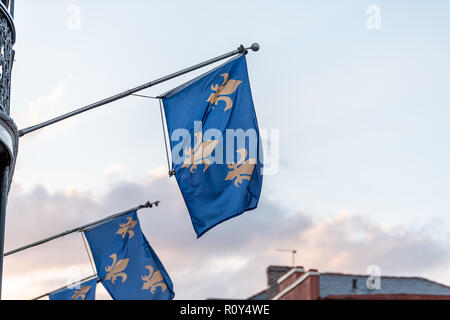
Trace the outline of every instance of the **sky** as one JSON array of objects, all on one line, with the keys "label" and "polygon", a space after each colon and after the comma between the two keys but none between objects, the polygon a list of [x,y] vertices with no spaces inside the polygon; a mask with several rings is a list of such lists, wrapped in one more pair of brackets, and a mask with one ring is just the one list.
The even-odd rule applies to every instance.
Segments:
[{"label": "sky", "polygon": [[[259,127],[279,131],[279,172],[265,177],[259,209],[222,224],[197,241],[176,182],[168,177],[158,103],[152,100],[130,97],[21,138],[18,159],[8,206],[6,249],[11,249],[149,201],[162,200],[161,207],[140,212],[143,231],[171,275],[177,298],[203,299],[208,297],[245,298],[266,287],[265,270],[269,265],[290,265],[290,254],[277,252],[276,248],[298,249],[297,264],[326,271],[366,274],[368,266],[378,265],[384,275],[421,276],[450,285],[450,205],[447,199],[450,190],[448,104],[450,93],[445,84],[450,81],[450,47],[448,43],[450,4],[446,1],[423,2],[415,1],[221,1],[114,1],[16,0],[15,18],[17,38],[12,84],[11,115],[21,129],[234,49],[241,44],[261,43],[261,51],[246,56]],[[82,277],[92,273],[80,235],[74,235],[5,259],[4,298],[25,300],[65,285],[68,275],[79,269]],[[150,95],[158,95],[204,72],[206,68],[141,92]],[[372,26],[371,5],[379,9],[379,29]],[[99,297],[108,298],[100,289]]]}]

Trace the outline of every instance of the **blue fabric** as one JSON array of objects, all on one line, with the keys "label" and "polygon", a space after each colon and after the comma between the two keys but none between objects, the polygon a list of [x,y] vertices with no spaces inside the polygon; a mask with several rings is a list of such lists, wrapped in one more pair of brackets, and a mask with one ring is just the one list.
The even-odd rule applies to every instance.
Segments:
[{"label": "blue fabric", "polygon": [[84,282],[73,288],[68,288],[54,292],[49,296],[50,300],[95,300],[95,296],[97,283],[97,278]]},{"label": "blue fabric", "polygon": [[91,249],[98,275],[102,283],[113,299],[118,300],[168,300],[174,298],[173,286],[170,278],[158,257],[151,247],[141,230],[139,221],[136,211],[87,230],[85,234]]},{"label": "blue fabric", "polygon": [[[221,66],[166,94],[162,97],[169,135],[171,139],[172,159],[177,181],[189,212],[193,226],[198,237],[220,223],[257,207],[262,187],[262,162],[259,131],[251,93],[245,56],[239,56]],[[249,129],[256,133],[253,145],[247,138],[244,143],[228,138],[226,129],[242,129],[244,133]],[[242,161],[251,159],[257,163],[245,172]],[[176,129],[185,129],[191,138],[187,140],[177,136],[180,131]],[[213,152],[209,152],[208,141],[218,140]],[[221,133],[219,138],[207,135],[213,128]],[[227,149],[232,146],[231,157],[227,157]],[[231,169],[231,165],[237,166],[237,170]],[[201,130],[202,134],[195,136]],[[203,141],[202,146],[197,142]],[[220,163],[216,159],[223,159]]]}]

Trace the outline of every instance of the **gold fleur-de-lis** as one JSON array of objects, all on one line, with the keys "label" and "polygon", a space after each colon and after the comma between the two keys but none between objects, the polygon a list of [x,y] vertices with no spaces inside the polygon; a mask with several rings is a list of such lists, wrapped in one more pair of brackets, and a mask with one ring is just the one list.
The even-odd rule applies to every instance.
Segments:
[{"label": "gold fleur-de-lis", "polygon": [[123,272],[126,268],[129,262],[129,259],[124,259],[117,261],[117,254],[113,254],[109,256],[113,261],[111,266],[105,267],[105,271],[108,272],[106,276],[105,280],[110,280],[114,284],[117,278],[121,277],[123,284],[127,279],[127,273]]},{"label": "gold fleur-de-lis", "polygon": [[144,281],[143,285],[142,290],[150,290],[151,294],[155,294],[157,288],[159,287],[161,288],[161,292],[164,292],[167,288],[167,286],[162,275],[160,271],[158,269],[155,273],[154,271],[153,266],[149,265],[145,267],[149,271],[149,275],[140,277]]},{"label": "gold fleur-de-lis", "polygon": [[211,86],[211,90],[215,92],[211,93],[207,101],[208,102],[217,106],[220,101],[225,101],[226,105],[224,111],[231,109],[233,105],[232,99],[225,95],[230,95],[234,93],[242,82],[243,81],[237,80],[229,79],[229,74],[227,73],[220,74],[224,79],[220,86],[216,84]]},{"label": "gold fleur-de-lis", "polygon": [[124,240],[126,238],[124,237],[128,234],[130,240],[134,235],[135,234],[134,231],[132,229],[136,226],[137,222],[132,219],[132,217],[128,217],[126,223],[122,223],[118,225],[120,226],[119,230],[115,233],[121,235]]},{"label": "gold fleur-de-lis", "polygon": [[226,177],[225,180],[229,180],[233,181],[235,179],[234,183],[236,187],[243,183],[243,180],[250,180],[253,173],[256,162],[256,158],[251,158],[247,160],[246,159],[248,153],[246,149],[242,148],[236,152],[240,155],[239,162],[228,165],[228,168],[231,170]]},{"label": "gold fleur-de-lis", "polygon": [[200,131],[195,134],[196,142],[194,148],[189,147],[185,149],[186,157],[183,162],[182,168],[187,168],[191,167],[190,171],[192,174],[199,164],[203,164],[204,168],[203,173],[207,170],[211,163],[211,161],[207,158],[214,150],[218,144],[219,140],[207,140],[202,142],[202,132]]},{"label": "gold fleur-de-lis", "polygon": [[72,296],[72,300],[85,300],[87,294],[91,288],[91,286],[83,286],[85,287],[81,287],[79,290],[75,291],[74,295]]}]

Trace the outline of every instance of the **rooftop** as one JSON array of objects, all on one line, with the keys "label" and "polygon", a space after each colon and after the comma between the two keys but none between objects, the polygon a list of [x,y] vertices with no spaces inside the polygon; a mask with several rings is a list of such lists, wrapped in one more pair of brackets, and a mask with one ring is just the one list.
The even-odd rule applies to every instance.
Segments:
[{"label": "rooftop", "polygon": [[[403,277],[381,276],[381,285],[379,289],[369,289],[367,283],[368,275],[357,275],[334,273],[320,273],[319,278],[320,297],[324,298],[325,297],[335,295],[360,295],[383,294],[404,294],[427,295],[450,295],[450,287],[419,277]],[[356,280],[356,288],[353,288],[353,280]]]},{"label": "rooftop", "polygon": [[318,275],[319,299],[336,296],[359,296],[382,295],[417,295],[440,296],[450,296],[450,287],[421,277],[383,276],[380,277],[380,288],[376,288],[370,289],[367,282],[370,275],[361,275],[338,273],[331,273],[327,272],[323,273],[312,272],[308,273],[301,267],[289,268],[278,266],[271,266],[267,270],[268,281],[269,287],[248,298],[250,300],[266,300],[271,299],[279,293],[279,285],[297,271],[303,278],[296,281],[297,285],[301,285],[302,279],[307,279],[309,275]]}]

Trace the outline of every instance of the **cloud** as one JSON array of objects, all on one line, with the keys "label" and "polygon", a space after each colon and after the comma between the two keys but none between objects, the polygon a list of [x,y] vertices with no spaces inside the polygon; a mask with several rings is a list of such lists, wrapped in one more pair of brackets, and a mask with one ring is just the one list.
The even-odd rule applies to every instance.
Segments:
[{"label": "cloud", "polygon": [[[26,108],[20,112],[18,112],[14,119],[19,127],[23,128],[43,122],[65,113],[71,111],[70,106],[67,105],[66,98],[69,92],[72,79],[72,74],[68,74],[65,78],[60,81],[47,93],[41,96],[39,96],[29,101]],[[55,127],[60,131],[53,132],[53,136],[57,135],[73,127],[74,123],[78,120],[75,118],[71,118],[64,121],[64,126],[55,125]]]},{"label": "cloud", "polygon": [[126,172],[126,168],[121,164],[115,163],[108,165],[104,171],[104,175],[106,180],[111,184],[118,182],[120,182],[121,178],[125,173]]},{"label": "cloud", "polygon": [[342,212],[327,220],[318,222],[299,235],[299,242],[304,244],[301,250],[307,254],[305,259],[309,265],[314,265],[324,269],[346,272],[364,272],[368,265],[379,265],[383,274],[409,275],[422,273],[436,265],[445,263],[450,257],[449,247],[432,238],[433,231],[432,227],[416,230],[410,225],[385,227],[365,216]]},{"label": "cloud", "polygon": [[23,112],[19,113],[16,119],[18,123],[22,124],[31,125],[41,121],[47,120],[50,116],[54,116],[54,112],[60,107],[63,100],[68,89],[68,82],[71,78],[70,74],[66,78],[61,81],[47,94],[38,97],[28,102],[27,108]]},{"label": "cloud", "polygon": [[[264,197],[259,208],[218,226],[197,240],[184,204],[175,180],[152,173],[141,183],[123,181],[114,183],[110,190],[100,198],[95,198],[89,193],[83,193],[75,191],[50,193],[41,185],[28,192],[16,186],[12,191],[9,200],[6,240],[7,250],[38,240],[57,233],[136,206],[147,201],[162,200],[161,207],[143,210],[139,214],[144,232],[165,265],[174,283],[177,298],[203,299],[208,297],[229,298],[245,298],[266,287],[265,268],[272,264],[287,264],[291,256],[275,251],[279,248],[299,249],[297,263],[308,268],[317,268],[321,271],[339,271],[365,274],[367,266],[375,264],[381,267],[382,274],[403,275],[425,275],[439,281],[450,282],[450,278],[441,279],[448,267],[449,255],[448,240],[434,238],[435,228],[445,228],[445,226],[430,226],[419,228],[409,225],[385,227],[373,219],[354,213],[343,212],[325,219],[317,220],[302,212],[290,212],[278,204]],[[81,277],[93,274],[80,234],[75,234],[6,258],[4,290],[5,299],[27,299],[67,284],[67,271],[78,265]],[[100,290],[100,297],[105,298],[107,294]]]}]

